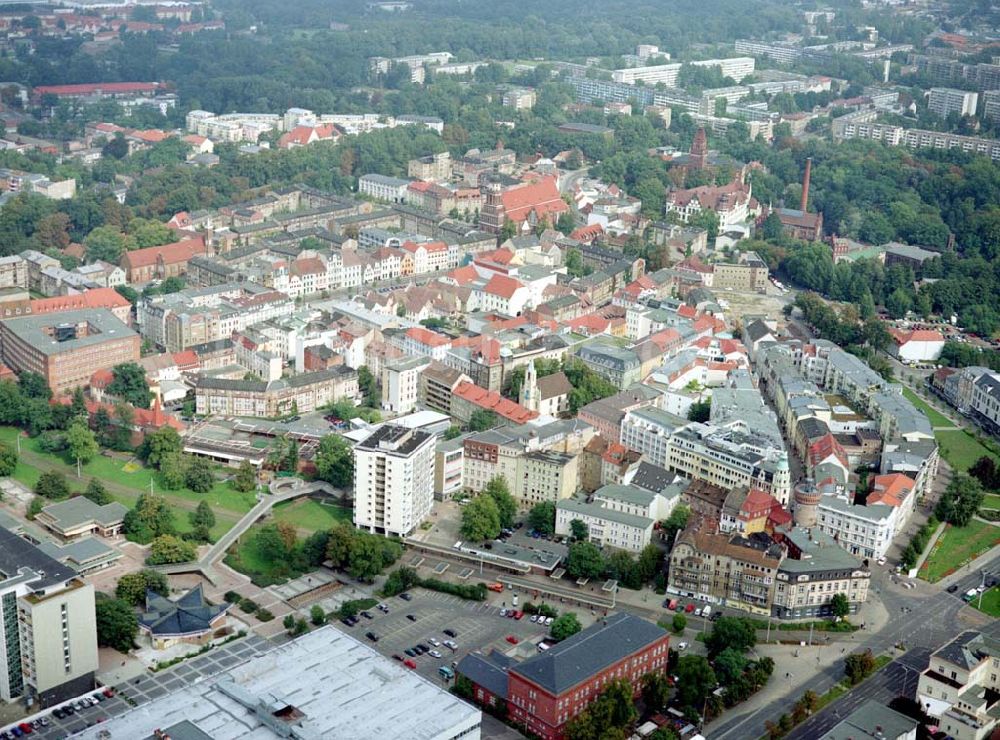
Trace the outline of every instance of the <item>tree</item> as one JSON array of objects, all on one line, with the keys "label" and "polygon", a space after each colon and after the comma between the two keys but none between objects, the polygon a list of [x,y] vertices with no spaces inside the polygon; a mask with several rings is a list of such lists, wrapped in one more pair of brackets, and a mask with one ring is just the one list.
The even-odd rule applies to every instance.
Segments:
[{"label": "tree", "polygon": [[718,682],[715,674],[706,657],[695,655],[685,655],[678,659],[674,672],[677,677],[678,697],[682,705],[686,706],[701,707],[704,699],[710,691],[714,690]]},{"label": "tree", "polygon": [[578,542],[569,546],[566,564],[567,573],[574,579],[586,578],[597,578],[604,572],[605,565],[603,556],[597,546],[589,542]]},{"label": "tree", "polygon": [[558,217],[555,228],[562,233],[567,236],[574,230],[576,226],[574,217],[569,211],[565,211]]},{"label": "tree", "polygon": [[364,533],[358,533],[351,543],[348,564],[348,573],[354,578],[361,580],[371,580],[382,571],[385,564],[382,546],[378,537]]},{"label": "tree", "polygon": [[727,648],[731,648],[742,652],[751,649],[756,643],[756,631],[752,621],[743,617],[730,617],[726,616],[717,620],[705,642],[710,655],[717,655]]},{"label": "tree", "polygon": [[296,472],[298,468],[299,456],[299,445],[297,440],[293,439],[289,439],[287,443],[286,449],[282,466],[283,469],[289,472]]},{"label": "tree", "polygon": [[176,490],[181,488],[185,485],[186,475],[186,458],[180,454],[170,454],[164,456],[160,461],[160,471],[159,480],[163,487],[168,490]]},{"label": "tree", "polygon": [[87,427],[85,422],[77,421],[70,426],[66,433],[66,440],[71,457],[81,464],[89,463],[98,453],[99,449],[93,432]]},{"label": "tree", "polygon": [[934,514],[940,520],[948,522],[957,527],[964,527],[970,522],[982,505],[985,495],[982,485],[977,479],[963,473],[957,473],[951,481],[935,507]]},{"label": "tree", "polygon": [[147,591],[153,592],[165,597],[170,593],[167,578],[163,573],[149,569],[145,569],[138,572],[127,573],[120,577],[117,584],[115,593],[116,597],[133,606],[137,606],[144,603]]},{"label": "tree", "polygon": [[153,395],[150,390],[146,377],[146,371],[134,361],[117,365],[112,368],[112,380],[108,385],[106,391],[109,394],[138,408],[148,409]]},{"label": "tree", "polygon": [[34,493],[45,498],[53,500],[61,500],[69,497],[70,493],[69,487],[65,476],[61,473],[54,471],[46,471],[41,474],[34,488]]},{"label": "tree", "polygon": [[968,474],[978,479],[984,488],[990,490],[997,490],[1000,486],[1000,473],[994,460],[989,456],[983,454],[968,471]]},{"label": "tree", "polygon": [[126,654],[132,649],[138,629],[138,619],[131,605],[120,599],[100,598],[95,601],[95,616],[98,645],[106,647],[110,647]]},{"label": "tree", "polygon": [[494,412],[484,409],[476,409],[472,414],[467,427],[472,431],[477,432],[485,431],[497,426],[497,418]]},{"label": "tree", "polygon": [[37,495],[32,497],[27,510],[26,516],[29,521],[33,521],[42,510],[50,503],[42,497]]},{"label": "tree", "polygon": [[501,528],[509,528],[513,526],[517,510],[517,504],[510,492],[506,480],[503,476],[494,476],[487,484],[482,492],[492,498],[497,507]]},{"label": "tree", "polygon": [[358,370],[358,381],[359,389],[362,394],[365,405],[375,407],[379,402],[380,398],[377,381],[367,366],[362,365]]},{"label": "tree", "polygon": [[257,469],[247,460],[243,460],[240,465],[235,476],[231,480],[231,484],[234,489],[241,492],[248,492],[253,491],[257,483]]},{"label": "tree", "polygon": [[83,494],[83,496],[100,506],[103,506],[112,502],[113,498],[98,478],[91,478]]},{"label": "tree", "polygon": [[184,478],[186,486],[191,490],[198,493],[206,493],[212,489],[215,483],[215,478],[212,464],[206,458],[200,457],[194,457],[187,464]]},{"label": "tree", "polygon": [[173,535],[166,534],[155,537],[150,546],[150,553],[147,559],[147,563],[154,565],[188,562],[194,560],[196,556],[195,547],[190,543]]},{"label": "tree", "polygon": [[103,225],[92,230],[83,240],[86,251],[86,257],[89,262],[100,260],[114,264],[118,264],[122,254],[130,243],[126,236],[112,225]]},{"label": "tree", "polygon": [[583,521],[579,519],[572,519],[570,523],[571,536],[574,541],[584,541],[588,539],[589,535],[589,529],[587,524]]},{"label": "tree", "polygon": [[875,670],[876,664],[874,657],[870,649],[865,651],[851,654],[845,660],[845,674],[852,686],[860,683]]},{"label": "tree", "polygon": [[686,628],[687,624],[687,617],[683,614],[678,613],[673,616],[671,627],[676,634],[682,634]]},{"label": "tree", "polygon": [[748,661],[743,652],[734,648],[728,647],[720,652],[715,658],[714,663],[714,670],[718,679],[722,685],[727,686],[731,685],[743,672],[747,665]]},{"label": "tree", "polygon": [[692,403],[688,410],[687,415],[688,420],[702,423],[709,422],[711,410],[711,400]]},{"label": "tree", "polygon": [[672,546],[673,541],[677,533],[686,527],[691,513],[689,507],[684,504],[678,504],[671,513],[667,520],[661,522],[661,529],[664,539]]},{"label": "tree", "polygon": [[74,419],[81,420],[86,424],[88,417],[88,413],[82,387],[76,387],[72,393],[70,409],[70,416]]},{"label": "tree", "polygon": [[18,455],[17,450],[6,444],[0,442],[0,477],[8,477],[14,474],[18,461]]},{"label": "tree", "polygon": [[530,527],[536,531],[544,535],[550,535],[554,533],[555,529],[555,503],[548,501],[536,504],[528,513],[527,522]]},{"label": "tree", "polygon": [[782,239],[784,235],[784,228],[780,218],[776,212],[772,211],[763,221],[761,229],[763,238],[769,241],[778,241]]},{"label": "tree", "polygon": [[329,531],[326,548],[326,558],[332,562],[333,568],[345,568],[349,560],[350,550],[356,531],[348,524],[344,522],[336,523]]},{"label": "tree", "polygon": [[561,641],[581,631],[582,627],[575,613],[571,612],[567,612],[556,618],[550,628],[550,633],[553,639],[557,641]]},{"label": "tree", "polygon": [[[216,525],[216,516],[207,501],[201,500],[194,511],[189,513],[189,521],[196,533],[202,533],[207,534]],[[200,539],[208,539],[207,536]]]},{"label": "tree", "polygon": [[660,671],[653,671],[642,675],[641,680],[641,695],[647,711],[657,712],[667,705],[671,692],[671,688],[665,672]]},{"label": "tree", "polygon": [[326,623],[326,615],[322,607],[318,604],[314,604],[311,608],[310,613],[310,620],[314,626],[321,626]]},{"label": "tree", "polygon": [[466,539],[472,541],[483,541],[495,539],[500,533],[501,529],[499,510],[494,499],[490,495],[481,494],[473,499],[462,511],[462,521],[459,533]]},{"label": "tree", "polygon": [[458,425],[452,424],[445,432],[443,436],[445,440],[452,440],[462,435],[462,428]]},{"label": "tree", "polygon": [[285,561],[290,554],[284,538],[276,525],[272,523],[260,527],[255,536],[255,542],[257,551],[262,558],[269,563],[275,564]]},{"label": "tree", "polygon": [[294,630],[296,621],[294,616],[291,614],[287,614],[282,621],[283,627],[288,631],[289,635]]},{"label": "tree", "polygon": [[350,445],[342,436],[331,434],[324,437],[318,446],[314,461],[317,471],[317,477],[339,488],[348,488],[353,485],[354,475],[354,462],[353,451]]},{"label": "tree", "polygon": [[177,431],[173,427],[166,426],[146,436],[144,444],[145,459],[152,467],[159,468],[164,457],[181,454],[183,446],[182,441]]},{"label": "tree", "polygon": [[143,544],[151,542],[155,538],[162,535],[174,534],[173,517],[173,511],[162,496],[146,492],[139,494],[133,509],[126,513],[123,522],[123,530],[130,540]]},{"label": "tree", "polygon": [[830,603],[830,610],[832,615],[838,618],[844,618],[848,616],[850,612],[850,604],[847,595],[842,593],[837,593],[832,596]]},{"label": "tree", "polygon": [[613,550],[606,561],[606,573],[607,577],[618,581],[622,586],[632,589],[637,589],[641,588],[643,580],[638,564],[629,552],[622,550]]},{"label": "tree", "polygon": [[28,398],[34,398],[46,400],[51,399],[52,393],[45,379],[41,374],[31,371],[26,371],[21,373],[18,379],[18,384],[22,393]]},{"label": "tree", "polygon": [[663,550],[651,543],[643,548],[637,560],[637,565],[640,577],[643,583],[651,581],[658,572],[661,572],[664,556]]}]

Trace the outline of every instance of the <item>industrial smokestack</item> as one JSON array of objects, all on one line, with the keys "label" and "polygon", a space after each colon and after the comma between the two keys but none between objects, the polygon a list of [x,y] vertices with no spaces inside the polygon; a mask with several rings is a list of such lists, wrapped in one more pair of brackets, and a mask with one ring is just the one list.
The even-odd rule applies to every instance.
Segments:
[{"label": "industrial smokestack", "polygon": [[803,182],[800,210],[804,213],[807,209],[811,172],[811,158],[807,158],[805,168],[805,172]]}]

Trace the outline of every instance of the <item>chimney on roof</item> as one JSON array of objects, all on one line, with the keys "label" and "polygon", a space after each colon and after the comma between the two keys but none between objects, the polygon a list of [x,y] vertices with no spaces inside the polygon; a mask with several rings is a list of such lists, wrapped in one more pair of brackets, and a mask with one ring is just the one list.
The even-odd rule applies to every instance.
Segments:
[{"label": "chimney on roof", "polygon": [[803,213],[805,213],[807,209],[811,174],[811,157],[806,159],[805,172],[803,180],[803,185],[800,208]]}]

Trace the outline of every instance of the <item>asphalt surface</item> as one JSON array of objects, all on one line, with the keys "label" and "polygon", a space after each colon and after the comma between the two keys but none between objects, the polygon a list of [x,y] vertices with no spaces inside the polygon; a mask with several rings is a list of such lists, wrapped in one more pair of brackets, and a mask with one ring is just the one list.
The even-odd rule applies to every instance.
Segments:
[{"label": "asphalt surface", "polygon": [[[869,649],[875,654],[889,653],[897,645],[903,645],[905,657],[887,667],[857,690],[850,692],[831,704],[810,720],[815,722],[816,731],[795,737],[804,738],[817,737],[838,722],[864,699],[869,697],[887,701],[898,695],[913,695],[916,684],[910,682],[911,667],[918,675],[926,666],[927,656],[965,629],[977,629],[1000,639],[1000,620],[991,621],[969,608],[961,598],[965,591],[981,584],[980,569],[970,569],[968,573],[946,582],[959,585],[953,594],[944,590],[947,584],[931,586],[921,583],[916,589],[908,590],[893,582],[891,572],[881,570],[873,573],[873,587],[877,587],[890,616],[889,624],[877,633],[855,632],[854,640],[857,644],[848,646],[848,653]],[[764,721],[776,721],[807,689],[822,695],[843,678],[843,662],[839,661],[833,666],[812,674],[807,680],[796,683],[788,692],[751,713],[730,717],[712,725],[708,737],[712,740],[739,740],[764,734]],[[1000,556],[982,565],[986,571],[1000,577]]]}]

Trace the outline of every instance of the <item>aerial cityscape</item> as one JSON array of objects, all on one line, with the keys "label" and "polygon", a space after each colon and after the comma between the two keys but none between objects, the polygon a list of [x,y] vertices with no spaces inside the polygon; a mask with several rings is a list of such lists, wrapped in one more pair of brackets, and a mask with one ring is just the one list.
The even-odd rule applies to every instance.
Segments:
[{"label": "aerial cityscape", "polygon": [[167,740],[1000,740],[1000,7],[983,0],[636,0],[474,3],[443,0],[0,0],[0,739]]}]

